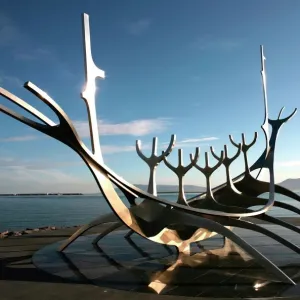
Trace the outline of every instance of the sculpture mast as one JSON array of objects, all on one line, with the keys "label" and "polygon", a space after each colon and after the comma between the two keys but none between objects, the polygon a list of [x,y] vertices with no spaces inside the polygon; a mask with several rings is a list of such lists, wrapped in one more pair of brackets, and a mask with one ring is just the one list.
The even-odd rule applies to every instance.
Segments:
[{"label": "sculpture mast", "polygon": [[[269,132],[268,113],[268,105],[267,92],[266,81],[265,62],[266,58],[265,58],[263,50],[263,45],[260,46],[261,62],[261,75],[262,79],[263,95],[265,112],[264,121],[261,127],[265,135],[266,141],[266,147],[265,158],[267,157],[270,149],[269,142]],[[261,167],[256,177],[257,178],[258,178],[263,168],[264,167]]]},{"label": "sculpture mast", "polygon": [[85,86],[81,95],[82,99],[86,101],[88,115],[90,132],[92,151],[99,161],[103,163],[103,159],[101,151],[100,144],[98,128],[95,99],[96,85],[96,81],[95,83],[97,77],[104,79],[105,77],[105,72],[97,67],[94,62],[92,57],[91,48],[90,30],[89,23],[89,15],[85,14],[82,14],[83,26],[84,53],[85,57],[85,73],[86,79]]}]

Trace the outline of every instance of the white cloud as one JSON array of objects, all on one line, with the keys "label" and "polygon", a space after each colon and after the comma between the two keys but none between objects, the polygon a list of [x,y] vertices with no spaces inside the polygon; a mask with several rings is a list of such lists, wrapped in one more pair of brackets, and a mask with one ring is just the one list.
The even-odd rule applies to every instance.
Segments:
[{"label": "white cloud", "polygon": [[[97,192],[97,188],[95,182],[92,180],[86,180],[70,174],[66,171],[60,170],[61,167],[76,166],[84,166],[83,162],[79,160],[71,161],[56,161],[39,159],[41,160],[27,160],[19,158],[9,157],[2,157],[0,160],[0,187],[1,193],[15,193],[38,192],[84,192],[86,191]],[[88,175],[88,171],[86,168],[86,172]]]},{"label": "white cloud", "polygon": [[55,169],[35,169],[12,168],[5,170],[5,172],[0,172],[0,187],[1,193],[21,193],[34,192],[38,193],[55,192],[98,192],[96,185],[92,180],[88,181],[78,177],[70,175],[65,172]]},{"label": "white cloud", "polygon": [[151,22],[150,19],[141,19],[139,20],[134,22],[128,23],[126,27],[129,34],[138,36],[139,35],[143,34],[146,30],[147,31],[150,26]]},{"label": "white cloud", "polygon": [[29,141],[36,140],[37,138],[37,136],[31,135],[24,135],[22,136],[17,136],[5,138],[0,138],[0,142],[18,142]]},{"label": "white cloud", "polygon": [[77,161],[59,161],[44,159],[25,159],[13,157],[1,157],[0,160],[0,168],[10,169],[17,170],[34,170],[53,169],[62,167],[67,166],[82,165],[84,164],[81,160]]},{"label": "white cloud", "polygon": [[194,46],[200,50],[220,50],[229,51],[241,46],[243,42],[243,40],[239,38],[234,38],[218,37],[214,37],[210,35],[207,35],[202,37],[198,37],[194,43]]},{"label": "white cloud", "polygon": [[275,165],[281,167],[293,167],[300,166],[300,160],[295,160],[297,161],[287,161],[279,162],[275,162]]},{"label": "white cloud", "polygon": [[[159,118],[157,119],[147,119],[135,120],[123,123],[111,123],[100,120],[98,120],[98,126],[100,135],[126,135],[141,136],[146,135],[152,133],[156,133],[165,130],[169,123],[168,119]],[[76,129],[81,137],[90,137],[89,124],[87,121],[74,121],[73,123]]]},{"label": "white cloud", "polygon": [[220,138],[214,137],[206,137],[202,138],[200,138],[186,139],[179,142],[181,143],[200,143],[214,140],[218,140]]},{"label": "white cloud", "polygon": [[[176,142],[175,145],[176,148],[180,148],[187,147],[185,148],[191,147],[204,146],[208,146],[210,145],[206,142],[212,141],[220,139],[216,137],[204,137],[202,138],[197,138],[185,139],[181,141]],[[165,146],[169,144],[169,142],[164,142],[163,145]]]},{"label": "white cloud", "polygon": [[110,154],[124,152],[128,152],[135,151],[135,146],[124,146],[108,145],[104,145],[100,147],[102,148],[101,149],[103,154]]}]

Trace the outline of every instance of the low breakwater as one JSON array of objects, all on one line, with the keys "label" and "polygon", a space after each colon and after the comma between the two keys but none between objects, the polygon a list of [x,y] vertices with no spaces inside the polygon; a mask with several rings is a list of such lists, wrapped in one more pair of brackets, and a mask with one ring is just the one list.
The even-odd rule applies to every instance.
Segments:
[{"label": "low breakwater", "polygon": [[81,225],[76,225],[74,226],[66,226],[62,227],[54,226],[49,226],[34,228],[26,228],[25,230],[13,231],[9,231],[7,230],[0,233],[0,239],[2,239],[14,236],[22,236],[28,234],[34,233],[35,232],[46,231],[50,231],[62,229],[71,228],[81,227]]}]

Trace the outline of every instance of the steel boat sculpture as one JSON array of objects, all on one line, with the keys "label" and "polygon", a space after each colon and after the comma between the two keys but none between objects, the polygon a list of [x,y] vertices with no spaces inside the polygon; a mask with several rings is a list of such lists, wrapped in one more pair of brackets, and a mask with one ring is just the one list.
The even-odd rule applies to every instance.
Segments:
[{"label": "steel boat sculpture", "polygon": [[[56,102],[46,93],[30,82],[26,82],[24,87],[47,105],[58,117],[60,123],[55,123],[43,114],[21,99],[4,89],[0,88],[1,95],[22,108],[38,119],[40,122],[34,121],[0,104],[0,110],[9,116],[63,143],[75,151],[85,163],[90,170],[102,194],[111,208],[113,213],[98,218],[80,229],[62,245],[59,251],[63,251],[78,237],[88,229],[99,224],[114,222],[112,226],[100,234],[93,243],[97,243],[101,238],[120,226],[125,225],[131,230],[129,234],[136,233],[145,238],[156,243],[176,246],[180,255],[190,255],[190,243],[201,241],[218,234],[233,242],[259,262],[267,270],[275,275],[278,280],[290,284],[296,284],[291,278],[253,247],[230,229],[234,227],[243,228],[261,233],[279,242],[300,255],[300,248],[291,242],[259,225],[241,219],[247,217],[266,220],[271,223],[280,225],[296,232],[300,233],[297,227],[265,214],[275,205],[299,213],[298,209],[293,206],[274,200],[275,191],[279,192],[299,201],[299,196],[287,190],[275,185],[273,164],[276,138],[280,127],[294,115],[296,110],[291,115],[284,119],[279,119],[281,111],[277,120],[269,120],[268,115],[263,49],[261,46],[263,88],[264,89],[265,119],[262,127],[266,140],[266,149],[258,160],[250,168],[248,165],[247,152],[256,141],[257,133],[250,144],[246,144],[244,134],[242,138],[242,143],[236,144],[231,136],[230,141],[238,150],[232,158],[228,157],[226,144],[220,155],[216,154],[211,147],[211,153],[219,162],[213,167],[209,167],[209,155],[205,153],[205,167],[201,167],[197,164],[200,154],[200,149],[196,148],[195,155],[190,157],[190,162],[187,166],[183,166],[182,159],[182,151],[179,149],[179,166],[174,168],[165,158],[170,154],[175,142],[175,136],[172,137],[168,149],[158,157],[156,153],[156,139],[154,140],[151,158],[145,158],[140,149],[140,142],[137,142],[137,152],[150,167],[150,175],[148,193],[129,183],[119,176],[105,164],[102,155],[99,138],[96,110],[95,104],[96,78],[104,79],[105,73],[95,65],[92,58],[89,23],[89,18],[88,14],[83,14],[83,23],[86,75],[86,85],[81,95],[87,106],[92,146],[91,152],[80,138],[68,116]],[[157,196],[155,176],[156,167],[163,161],[179,178],[179,195],[177,203],[171,202]],[[193,199],[186,200],[184,190],[183,177],[193,166],[203,173],[206,179],[207,191]],[[211,187],[210,178],[213,172],[223,164],[226,168],[226,182],[222,185],[213,189]],[[232,179],[230,172],[230,164],[243,152],[245,167],[245,172]],[[266,168],[269,174],[269,182],[263,182],[251,176],[251,170]],[[129,207],[125,205],[113,186],[118,187],[124,194],[129,203]],[[260,193],[269,192],[269,199],[257,198]],[[269,138],[268,123],[274,128]],[[262,205],[258,210],[252,210],[251,206]]]}]

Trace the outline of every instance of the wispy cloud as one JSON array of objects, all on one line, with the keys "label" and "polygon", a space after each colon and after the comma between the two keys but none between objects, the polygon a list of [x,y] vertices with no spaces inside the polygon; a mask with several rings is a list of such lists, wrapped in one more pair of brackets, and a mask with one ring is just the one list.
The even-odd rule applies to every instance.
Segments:
[{"label": "wispy cloud", "polygon": [[14,24],[13,20],[6,15],[4,13],[0,12],[0,47],[10,47],[23,42],[25,37],[21,33],[17,26]]},{"label": "wispy cloud", "polygon": [[1,75],[0,73],[0,84],[7,84],[17,87],[22,87],[24,83],[17,77],[13,76],[5,75]]},{"label": "wispy cloud", "polygon": [[206,137],[202,138],[198,138],[186,139],[179,142],[181,143],[201,143],[209,141],[217,140],[220,138],[214,137]]},{"label": "wispy cloud", "polygon": [[210,35],[207,35],[202,37],[198,37],[193,44],[196,48],[202,51],[207,50],[217,50],[230,51],[241,46],[242,45],[244,40],[239,38],[219,37],[214,37]]},{"label": "wispy cloud", "polygon": [[135,151],[135,146],[125,146],[107,145],[103,145],[102,147],[101,145],[102,153],[107,154],[111,154],[123,152],[128,152]]},{"label": "wispy cloud", "polygon": [[[68,161],[64,160],[56,161],[44,159],[35,159],[29,160],[16,157],[0,157],[0,187],[1,193],[15,193],[38,192],[98,192],[97,186],[93,180],[89,180],[88,175],[86,179],[82,178],[82,172],[80,176],[71,175],[68,171],[60,169],[65,167],[84,166],[84,163],[80,160]],[[83,168],[83,172],[89,173],[87,168]]]},{"label": "wispy cloud", "polygon": [[55,50],[52,46],[47,46],[38,44],[35,40],[20,28],[14,21],[14,20],[4,13],[0,12],[0,48],[6,47],[10,49],[10,53],[12,54],[13,58],[19,61],[27,62],[38,61],[42,61],[56,65],[60,75],[64,78],[69,78],[74,76],[72,72],[69,71],[64,62],[60,59]]},{"label": "wispy cloud", "polygon": [[42,48],[38,48],[36,49],[32,49],[25,51],[19,51],[15,53],[15,58],[18,60],[30,61],[37,60],[56,60],[56,57],[54,53],[48,49]]},{"label": "wispy cloud", "polygon": [[0,138],[0,142],[22,142],[36,140],[37,138],[37,136],[31,135],[25,135],[21,136],[17,136],[5,138]]},{"label": "wispy cloud", "polygon": [[141,19],[134,22],[127,24],[126,28],[129,34],[133,35],[138,36],[142,34],[148,30],[151,24],[151,20],[149,19]]},{"label": "wispy cloud", "polygon": [[275,162],[275,165],[281,167],[296,167],[300,166],[300,160],[297,160],[293,161],[289,161]]},{"label": "wispy cloud", "polygon": [[[175,147],[180,148],[185,148],[183,147],[189,148],[187,147],[207,146],[209,145],[208,142],[217,140],[220,138],[216,137],[204,137],[202,138],[194,138],[186,139],[179,141],[175,143]],[[168,145],[169,144],[168,142],[164,142],[163,145],[164,146]]]},{"label": "wispy cloud", "polygon": [[[101,135],[125,135],[142,136],[147,134],[160,132],[165,130],[169,124],[169,120],[165,118],[160,118],[156,119],[147,119],[135,120],[123,123],[110,123],[102,120],[98,120],[98,125],[99,131]],[[88,122],[84,121],[74,121],[74,125],[81,137],[89,137],[90,135],[89,126]]]},{"label": "wispy cloud", "polygon": [[15,157],[1,157],[0,160],[0,168],[12,169],[17,170],[33,170],[54,169],[59,168],[67,166],[81,165],[85,165],[82,161],[78,160],[74,161],[60,161],[44,159],[26,159]]}]

